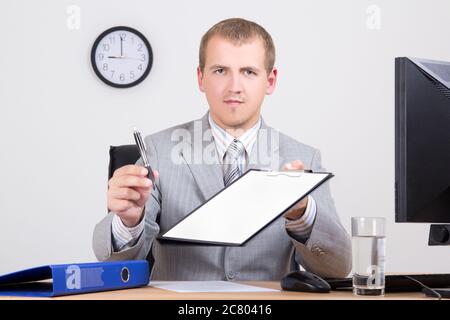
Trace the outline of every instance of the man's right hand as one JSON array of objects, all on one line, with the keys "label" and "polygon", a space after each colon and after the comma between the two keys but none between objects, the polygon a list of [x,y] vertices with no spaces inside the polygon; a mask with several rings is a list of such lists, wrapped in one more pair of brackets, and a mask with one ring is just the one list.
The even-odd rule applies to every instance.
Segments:
[{"label": "man's right hand", "polygon": [[[113,176],[109,181],[108,186],[107,197],[108,209],[118,215],[121,219],[124,225],[128,227],[133,227],[139,224],[143,215],[145,205],[153,187],[151,180],[147,178],[148,171],[145,167],[134,165],[127,165],[118,169],[114,172]],[[156,180],[160,174],[155,170],[153,170],[154,175]]]}]

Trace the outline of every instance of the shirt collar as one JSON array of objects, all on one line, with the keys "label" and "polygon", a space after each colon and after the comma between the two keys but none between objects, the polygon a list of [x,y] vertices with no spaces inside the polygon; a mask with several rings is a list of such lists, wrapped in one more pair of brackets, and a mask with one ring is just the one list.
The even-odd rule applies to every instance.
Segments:
[{"label": "shirt collar", "polygon": [[[219,158],[222,159],[227,149],[234,139],[234,137],[222,128],[216,124],[208,112],[208,119],[216,145],[217,150],[219,154]],[[248,130],[238,139],[244,146],[247,155],[250,154],[256,140],[258,132],[261,126],[261,117],[259,117],[258,121],[253,127]]]}]

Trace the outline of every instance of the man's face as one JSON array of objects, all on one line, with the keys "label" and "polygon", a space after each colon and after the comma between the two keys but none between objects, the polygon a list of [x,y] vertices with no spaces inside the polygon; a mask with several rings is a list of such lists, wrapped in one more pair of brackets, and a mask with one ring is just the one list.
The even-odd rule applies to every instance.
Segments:
[{"label": "man's face", "polygon": [[209,41],[206,48],[205,65],[203,72],[198,68],[197,73],[200,90],[205,93],[213,120],[224,129],[241,129],[246,130],[252,127],[258,120],[264,96],[272,93],[275,87],[277,72],[275,68],[268,76],[265,66],[265,50],[262,40],[258,37],[251,39],[247,42],[237,46],[225,38],[218,36],[213,36]]}]

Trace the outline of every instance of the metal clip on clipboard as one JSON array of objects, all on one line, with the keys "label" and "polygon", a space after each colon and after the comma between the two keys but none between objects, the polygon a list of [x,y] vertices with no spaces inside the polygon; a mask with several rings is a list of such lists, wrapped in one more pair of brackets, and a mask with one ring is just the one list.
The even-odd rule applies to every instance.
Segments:
[{"label": "metal clip on clipboard", "polygon": [[300,177],[302,173],[313,173],[313,171],[311,170],[292,170],[290,171],[269,171],[267,172],[267,176],[275,177],[281,175],[287,176],[290,177]]}]

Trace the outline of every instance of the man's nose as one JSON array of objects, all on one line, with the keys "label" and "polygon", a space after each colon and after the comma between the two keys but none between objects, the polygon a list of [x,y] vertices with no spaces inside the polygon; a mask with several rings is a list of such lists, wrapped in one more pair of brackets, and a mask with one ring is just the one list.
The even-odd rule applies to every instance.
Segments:
[{"label": "man's nose", "polygon": [[228,85],[228,90],[231,92],[236,93],[240,93],[243,91],[242,84],[239,74],[231,74],[230,77]]}]

